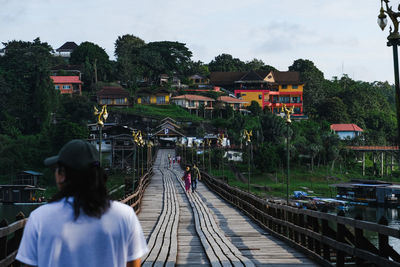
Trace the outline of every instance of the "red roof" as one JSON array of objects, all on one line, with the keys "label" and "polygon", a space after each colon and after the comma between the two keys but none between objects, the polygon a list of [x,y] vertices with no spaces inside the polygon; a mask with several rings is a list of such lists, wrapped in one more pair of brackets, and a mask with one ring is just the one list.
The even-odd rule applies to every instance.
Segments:
[{"label": "red roof", "polygon": [[215,101],[214,99],[207,97],[198,95],[194,95],[186,94],[187,95],[182,95],[174,97],[172,97],[173,101],[175,99],[184,99],[194,101]]},{"label": "red roof", "polygon": [[219,101],[227,103],[248,103],[248,101],[243,100],[228,96],[220,96],[218,99]]},{"label": "red roof", "polygon": [[54,84],[67,84],[76,83],[80,84],[83,83],[79,80],[79,76],[50,76],[50,77],[53,81]]},{"label": "red roof", "polygon": [[363,129],[358,126],[355,124],[333,124],[330,126],[331,130],[332,130],[336,132],[363,132]]}]

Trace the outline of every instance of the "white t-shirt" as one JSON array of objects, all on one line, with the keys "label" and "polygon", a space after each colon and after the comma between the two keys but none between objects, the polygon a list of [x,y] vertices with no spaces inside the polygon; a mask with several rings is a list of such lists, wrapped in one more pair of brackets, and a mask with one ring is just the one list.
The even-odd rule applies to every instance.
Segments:
[{"label": "white t-shirt", "polygon": [[48,267],[101,266],[108,267],[126,266],[127,262],[140,258],[149,251],[137,216],[132,208],[116,201],[112,201],[109,209],[100,219],[88,216],[81,211],[79,217],[75,221],[72,204],[74,199],[70,197],[40,207],[32,212],[25,227],[22,239],[16,259],[28,265]]}]

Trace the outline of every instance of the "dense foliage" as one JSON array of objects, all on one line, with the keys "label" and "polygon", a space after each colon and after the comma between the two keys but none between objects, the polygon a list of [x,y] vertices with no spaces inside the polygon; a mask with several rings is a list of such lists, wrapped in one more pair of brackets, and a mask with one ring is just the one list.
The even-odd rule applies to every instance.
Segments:
[{"label": "dense foliage", "polygon": [[[41,170],[43,158],[57,151],[67,140],[74,138],[85,138],[89,135],[86,125],[92,118],[92,97],[101,84],[117,81],[132,93],[144,82],[151,88],[158,86],[160,74],[179,77],[183,81],[193,74],[207,76],[213,71],[224,71],[275,70],[275,68],[258,59],[243,61],[228,54],[218,55],[207,64],[200,61],[192,61],[192,53],[184,43],[170,41],[146,42],[138,37],[128,34],[118,37],[115,43],[115,61],[110,60],[105,50],[96,44],[89,42],[83,42],[73,51],[69,63],[80,65],[83,71],[84,91],[83,96],[62,96],[56,91],[50,77],[51,68],[60,64],[60,58],[53,56],[51,46],[37,38],[31,42],[15,41],[4,43],[6,54],[0,58],[0,109],[0,177],[11,176],[17,171],[24,169],[32,169]],[[258,169],[273,172],[285,165],[286,140],[289,135],[292,164],[302,165],[305,161],[312,167],[325,164],[332,170],[337,162],[350,165],[354,160],[344,146],[351,143],[370,145],[391,145],[396,143],[397,125],[393,86],[385,82],[375,82],[371,83],[353,80],[347,76],[328,80],[312,61],[304,59],[296,59],[288,69],[292,71],[299,71],[301,79],[305,84],[304,91],[304,111],[310,120],[293,122],[289,128],[281,118],[260,107],[257,102],[253,102],[248,108],[250,115],[244,115],[227,108],[216,107],[213,120],[207,120],[203,106],[199,113],[204,119],[188,113],[176,106],[156,108],[148,106],[130,108],[117,111],[129,114],[139,114],[156,118],[169,115],[185,121],[189,120],[199,124],[196,132],[203,134],[210,131],[227,133],[233,144],[244,145],[242,133],[243,129],[252,130],[254,163]],[[332,133],[328,126],[333,123],[354,123],[365,130],[363,138],[350,141],[340,142],[337,136]],[[217,94],[210,97],[217,98]]]}]

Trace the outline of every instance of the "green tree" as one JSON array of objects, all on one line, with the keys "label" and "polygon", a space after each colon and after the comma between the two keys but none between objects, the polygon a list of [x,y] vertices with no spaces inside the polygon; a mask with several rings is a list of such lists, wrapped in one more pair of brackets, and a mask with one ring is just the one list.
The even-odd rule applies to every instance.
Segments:
[{"label": "green tree", "polygon": [[298,59],[289,67],[289,71],[296,71],[300,72],[300,77],[301,81],[305,83],[303,96],[304,104],[304,109],[305,113],[312,116],[317,114],[317,108],[320,103],[324,100],[326,96],[326,92],[324,88],[324,76],[322,72],[316,67],[312,61],[302,59]]},{"label": "green tree", "polygon": [[333,98],[328,98],[321,102],[318,107],[318,112],[320,119],[328,121],[331,123],[348,123],[349,121],[349,117],[347,111],[347,107],[339,97],[331,97]]},{"label": "green tree", "polygon": [[262,114],[262,109],[259,104],[258,102],[253,100],[253,102],[252,100],[250,106],[247,107],[247,108],[251,113],[254,116],[260,116],[258,115]]},{"label": "green tree", "polygon": [[[4,56],[0,58],[0,92],[2,96],[0,118],[0,122],[8,121],[12,116],[17,122],[13,125],[23,134],[31,134],[40,132],[43,127],[48,125],[51,113],[54,109],[57,102],[57,95],[50,77],[51,55],[52,48],[46,43],[42,42],[37,38],[33,42],[13,41],[4,44],[7,52]],[[9,123],[2,123],[3,126]]]},{"label": "green tree", "polygon": [[139,57],[140,49],[145,46],[145,42],[138,37],[128,34],[121,36],[119,36],[115,42],[115,53],[114,53],[117,58],[117,65],[116,63],[117,72],[115,76],[125,85],[129,88],[136,87],[136,81],[142,77],[143,73],[143,67],[139,63]]},{"label": "green tree", "polygon": [[70,60],[71,64],[76,64],[84,66],[83,76],[83,80],[85,85],[90,87],[98,81],[108,81],[111,77],[111,66],[109,58],[105,50],[96,44],[87,41],[80,44],[71,54]]},{"label": "green tree", "polygon": [[244,62],[237,58],[233,58],[232,55],[226,54],[222,54],[217,56],[207,65],[209,66],[209,70],[213,72],[222,71],[226,72],[231,71],[243,71],[246,69],[246,65]]},{"label": "green tree", "polygon": [[245,69],[248,71],[255,70],[261,70],[269,72],[272,71],[276,70],[275,68],[269,65],[267,65],[261,60],[255,58],[250,61],[246,61],[245,65]]}]

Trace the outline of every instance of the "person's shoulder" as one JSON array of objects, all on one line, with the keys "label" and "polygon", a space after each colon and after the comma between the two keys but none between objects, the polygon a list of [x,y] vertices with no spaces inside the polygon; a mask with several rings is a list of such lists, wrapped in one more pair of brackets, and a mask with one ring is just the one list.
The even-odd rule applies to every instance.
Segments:
[{"label": "person's shoulder", "polygon": [[134,214],[134,212],[133,208],[127,205],[117,201],[112,201],[110,207],[113,213],[128,214]]},{"label": "person's shoulder", "polygon": [[32,218],[38,217],[42,217],[48,214],[54,214],[54,212],[58,210],[64,205],[63,200],[59,200],[59,201],[52,202],[50,203],[44,204],[40,206],[31,212],[29,217]]}]

